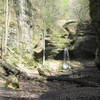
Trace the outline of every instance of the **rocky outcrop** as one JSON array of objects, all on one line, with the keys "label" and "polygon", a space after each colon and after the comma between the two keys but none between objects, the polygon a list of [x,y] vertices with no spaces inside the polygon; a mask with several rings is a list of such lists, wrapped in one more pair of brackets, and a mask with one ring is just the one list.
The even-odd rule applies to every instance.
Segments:
[{"label": "rocky outcrop", "polygon": [[77,26],[76,36],[75,43],[73,45],[73,53],[75,57],[78,57],[86,59],[89,58],[94,58],[95,53],[96,49],[96,33],[92,23],[90,21],[86,21],[83,23],[79,23]]},{"label": "rocky outcrop", "polygon": [[90,13],[92,21],[94,24],[95,29],[96,33],[96,38],[97,46],[96,53],[96,57],[95,61],[98,68],[100,69],[100,2],[99,4],[100,1],[98,0],[89,0],[90,2]]}]

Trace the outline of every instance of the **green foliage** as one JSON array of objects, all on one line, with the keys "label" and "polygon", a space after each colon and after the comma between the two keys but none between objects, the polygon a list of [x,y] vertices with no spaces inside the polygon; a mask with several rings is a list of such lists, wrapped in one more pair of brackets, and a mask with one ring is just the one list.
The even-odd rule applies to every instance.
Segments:
[{"label": "green foliage", "polygon": [[75,15],[79,22],[80,23],[84,22],[86,20],[90,19],[89,14],[89,1],[87,0],[79,0],[79,3],[75,6],[74,6],[73,10]]}]

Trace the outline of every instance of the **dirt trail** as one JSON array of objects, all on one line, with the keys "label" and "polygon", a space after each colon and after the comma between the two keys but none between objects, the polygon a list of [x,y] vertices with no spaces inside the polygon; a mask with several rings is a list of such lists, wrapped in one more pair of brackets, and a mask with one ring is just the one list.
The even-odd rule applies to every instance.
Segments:
[{"label": "dirt trail", "polygon": [[[100,87],[82,87],[81,85],[74,83],[70,83],[66,81],[59,81],[55,80],[51,82],[52,81],[47,82],[49,81],[42,81],[42,82],[27,80],[29,81],[23,80],[20,83],[20,89],[16,90],[9,89],[2,87],[0,87],[0,100],[100,100]],[[82,81],[83,80],[91,81],[96,82],[100,84],[100,71],[98,71],[98,69],[94,66],[87,66],[87,67],[80,71],[75,74],[77,76],[81,76]],[[80,74],[81,72],[81,75]]]}]

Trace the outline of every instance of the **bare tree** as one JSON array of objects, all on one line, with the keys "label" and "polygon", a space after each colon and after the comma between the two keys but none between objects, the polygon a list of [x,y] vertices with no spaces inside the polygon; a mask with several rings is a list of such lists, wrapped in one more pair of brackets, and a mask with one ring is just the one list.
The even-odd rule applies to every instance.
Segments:
[{"label": "bare tree", "polygon": [[6,0],[4,1],[6,5],[5,6],[4,11],[5,9],[5,32],[3,36],[3,42],[2,40],[3,45],[2,43],[3,50],[3,52],[2,50],[4,56],[7,52],[7,46],[8,34],[9,21],[9,4],[8,6],[9,0]]}]

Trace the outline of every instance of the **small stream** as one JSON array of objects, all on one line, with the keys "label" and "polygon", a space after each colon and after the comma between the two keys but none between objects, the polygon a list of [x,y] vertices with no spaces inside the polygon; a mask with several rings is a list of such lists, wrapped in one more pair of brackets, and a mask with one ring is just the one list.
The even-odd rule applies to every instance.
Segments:
[{"label": "small stream", "polygon": [[[69,53],[68,49],[66,47],[64,50],[64,59],[63,68],[64,70],[69,69],[71,69],[69,62],[70,62]],[[67,63],[67,61],[68,61],[68,62]]]}]

